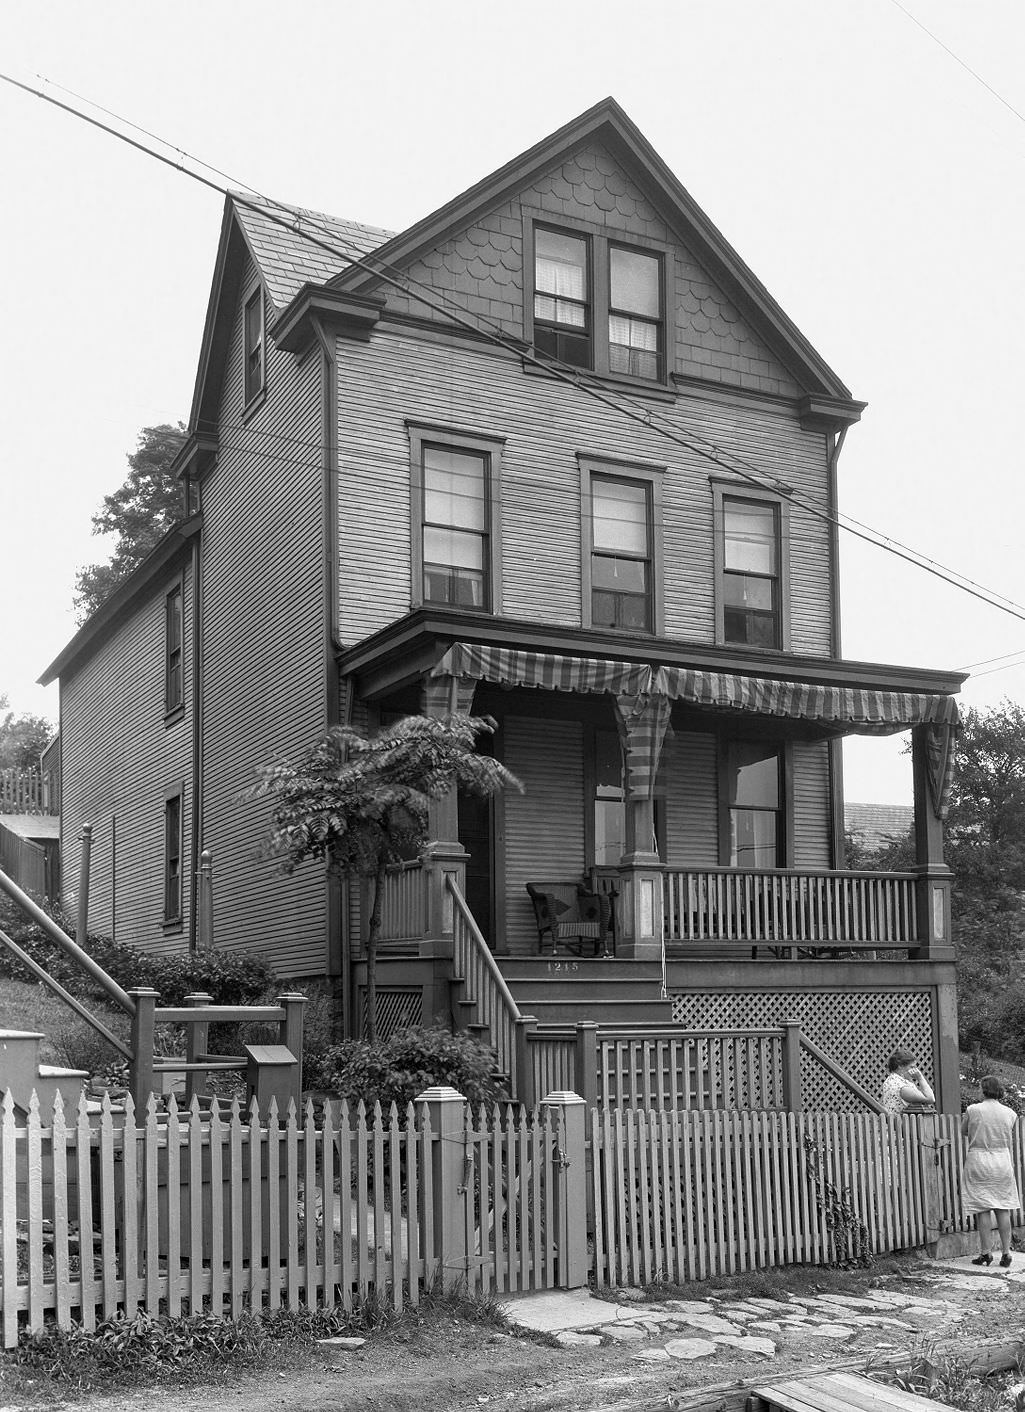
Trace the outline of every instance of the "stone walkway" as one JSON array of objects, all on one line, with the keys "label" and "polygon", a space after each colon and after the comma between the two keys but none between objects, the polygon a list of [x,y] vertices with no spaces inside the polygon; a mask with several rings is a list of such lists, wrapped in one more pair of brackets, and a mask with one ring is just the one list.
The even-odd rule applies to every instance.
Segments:
[{"label": "stone walkway", "polygon": [[598,1299],[585,1290],[522,1295],[511,1298],[502,1306],[513,1324],[550,1334],[565,1347],[597,1347],[606,1342],[630,1346],[631,1357],[648,1362],[703,1359],[731,1349],[770,1360],[787,1346],[808,1348],[810,1339],[821,1343],[824,1357],[857,1353],[896,1353],[927,1336],[931,1340],[954,1334],[963,1314],[956,1295],[959,1288],[998,1299],[1006,1292],[1008,1282],[1025,1283],[1025,1269],[1019,1259],[1017,1274],[977,1273],[966,1258],[926,1265],[913,1276],[922,1290],[911,1294],[875,1289],[861,1297],[837,1294],[779,1299],[722,1296],[701,1300],[669,1299],[647,1303],[639,1290],[614,1289],[609,1300]]}]

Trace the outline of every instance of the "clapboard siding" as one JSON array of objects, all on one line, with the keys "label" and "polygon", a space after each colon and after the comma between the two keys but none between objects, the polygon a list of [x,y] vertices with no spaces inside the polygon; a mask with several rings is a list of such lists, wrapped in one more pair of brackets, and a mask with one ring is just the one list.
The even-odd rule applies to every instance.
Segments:
[{"label": "clapboard siding", "polygon": [[[405,421],[425,421],[505,439],[502,469],[502,615],[577,628],[582,622],[580,577],[581,531],[579,452],[665,466],[663,504],[665,636],[677,640],[710,643],[715,640],[712,461],[554,380],[527,374],[516,359],[381,331],[368,344],[339,340],[339,615],[344,641],[358,641],[409,611],[411,600],[409,445]],[[734,405],[683,395],[655,411],[685,441],[698,438],[742,459],[767,479],[780,479],[817,504],[825,506],[825,438],[801,431],[797,419],[760,405]],[[817,654],[830,652],[830,574],[827,524],[804,509],[790,507],[791,647],[796,653]]]},{"label": "clapboard siding", "polygon": [[796,742],[793,747],[794,868],[829,868],[833,866],[831,851],[832,817],[830,793],[829,747],[827,741]]},{"label": "clapboard siding", "polygon": [[546,720],[542,718],[507,717],[502,726],[504,762],[524,785],[524,794],[510,790],[504,797],[506,840],[506,943],[513,954],[532,954],[537,950],[532,906],[524,887],[528,881],[580,878],[585,865],[583,766],[583,728],[579,722]]},{"label": "clapboard siding", "polygon": [[[64,907],[73,915],[78,899],[81,827],[87,823],[93,825],[89,899],[89,930],[145,949],[171,951],[187,946],[192,880],[189,852],[192,821],[192,567],[183,570],[171,570],[139,601],[132,614],[75,674],[62,678],[61,720],[64,784],[61,815]],[[163,925],[164,883],[164,807],[166,792],[181,784],[183,808],[183,928],[165,932]],[[184,715],[165,725],[165,597],[169,589],[183,577],[183,617]]]},{"label": "clapboard siding", "polygon": [[259,953],[282,974],[323,973],[326,954],[326,900],[322,872],[313,864],[289,878],[258,853],[271,818],[268,803],[242,798],[259,765],[300,753],[327,724],[326,708],[322,364],[315,355],[303,360],[269,347],[266,402],[246,419],[243,404],[242,307],[249,281],[244,280],[236,309],[220,411],[220,447],[216,468],[204,486],[203,603],[203,843],[214,855],[216,937],[219,947]]},{"label": "clapboard siding", "polygon": [[[524,271],[524,228],[538,217],[558,226],[565,218],[600,236],[669,250],[666,287],[669,295],[667,342],[676,372],[762,392],[796,396],[798,389],[790,373],[711,278],[679,234],[669,227],[641,189],[601,144],[587,144],[557,162],[532,185],[487,211],[470,227],[447,239],[409,266],[411,281],[432,289],[436,305],[445,294],[473,318],[521,338],[524,333],[524,286],[531,278]],[[388,308],[423,317],[437,314],[429,303],[388,287]]]},{"label": "clapboard siding", "polygon": [[692,732],[674,732],[666,744],[660,784],[664,786],[666,821],[666,863],[672,867],[694,866],[715,866],[719,862],[718,823],[717,743],[715,735]]}]

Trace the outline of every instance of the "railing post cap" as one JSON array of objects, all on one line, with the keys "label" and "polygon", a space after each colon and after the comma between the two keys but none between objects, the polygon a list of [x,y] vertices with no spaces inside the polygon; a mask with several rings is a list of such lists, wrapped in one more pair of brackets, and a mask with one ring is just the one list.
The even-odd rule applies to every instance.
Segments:
[{"label": "railing post cap", "polygon": [[151,987],[142,986],[130,988],[126,993],[131,996],[146,998],[152,997],[159,1000],[159,992]]},{"label": "railing post cap", "polygon": [[280,994],[278,998],[279,1002],[301,1002],[305,1004],[308,998],[304,993],[298,992],[288,992]]},{"label": "railing post cap", "polygon": [[573,1091],[554,1091],[546,1095],[540,1106],[586,1106],[585,1100]]},{"label": "railing post cap", "polygon": [[424,1090],[416,1097],[415,1102],[457,1103],[465,1104],[466,1098],[454,1088],[446,1085],[437,1085]]},{"label": "railing post cap", "polygon": [[576,1021],[576,1027],[577,1031],[586,1029],[597,1030],[600,1028],[599,1023],[594,1021]]}]

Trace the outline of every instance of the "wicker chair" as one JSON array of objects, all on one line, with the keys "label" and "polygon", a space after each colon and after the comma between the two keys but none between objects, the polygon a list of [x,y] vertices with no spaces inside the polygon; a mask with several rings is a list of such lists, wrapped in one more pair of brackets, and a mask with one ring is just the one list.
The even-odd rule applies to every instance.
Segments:
[{"label": "wicker chair", "polygon": [[558,954],[560,940],[574,955],[580,955],[583,945],[590,942],[594,956],[608,956],[608,939],[612,932],[612,902],[607,896],[593,894],[584,884],[555,882],[526,883],[526,889],[533,905],[538,936],[539,952],[543,952],[545,933],[552,938],[552,955]]}]

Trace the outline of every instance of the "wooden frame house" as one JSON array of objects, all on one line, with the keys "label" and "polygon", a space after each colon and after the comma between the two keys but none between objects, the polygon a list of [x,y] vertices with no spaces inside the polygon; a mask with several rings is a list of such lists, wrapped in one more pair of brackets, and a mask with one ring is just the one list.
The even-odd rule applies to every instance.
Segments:
[{"label": "wooden frame house", "polygon": [[[93,823],[92,927],[140,945],[181,949],[197,941],[195,878],[202,849],[212,850],[217,945],[261,951],[283,975],[331,978],[350,1028],[360,1024],[363,979],[361,898],[310,868],[285,878],[258,855],[268,809],[243,796],[257,764],[301,751],[329,723],[387,721],[400,712],[469,710],[498,720],[493,748],[526,786],[482,809],[451,799],[436,806],[428,855],[390,878],[379,980],[383,1025],[455,1014],[497,1036],[492,1002],[545,1028],[574,1022],[756,1033],[794,1020],[835,1066],[875,1092],[892,1048],[909,1044],[933,1073],[944,1107],[957,1106],[955,982],[942,828],[961,675],[841,658],[836,512],[838,451],[862,410],[613,100],[606,100],[399,235],[234,194],[227,199],[186,447],[178,460],[189,514],[46,670],[60,679],[64,847]],[[845,872],[839,740],[848,733],[913,733],[917,867],[901,876]],[[593,960],[580,942],[543,956],[527,883],[584,887],[611,899],[616,954]],[[837,1102],[832,1072],[822,1069],[805,1100]]]}]

